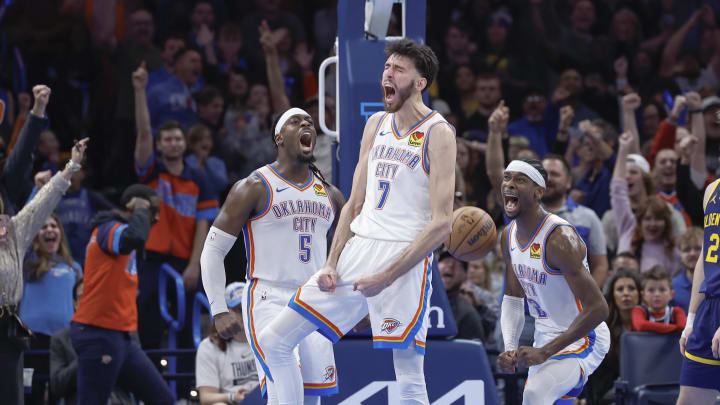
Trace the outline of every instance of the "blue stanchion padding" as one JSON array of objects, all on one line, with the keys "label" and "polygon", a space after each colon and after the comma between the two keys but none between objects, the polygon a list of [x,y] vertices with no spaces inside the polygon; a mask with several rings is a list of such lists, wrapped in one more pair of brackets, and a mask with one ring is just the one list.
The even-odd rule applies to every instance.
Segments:
[{"label": "blue stanchion padding", "polygon": [[209,302],[205,294],[201,292],[197,292],[195,296],[193,304],[192,321],[192,332],[194,347],[197,348],[201,342],[203,337],[201,332],[201,326],[202,314],[201,310],[204,308],[209,314],[211,310]]},{"label": "blue stanchion padding", "polygon": [[[185,318],[185,291],[182,276],[168,264],[164,263],[160,268],[159,279],[159,298],[160,312],[162,317],[169,325],[172,330],[177,331],[183,330]],[[175,318],[170,314],[168,308],[167,291],[168,277],[175,283],[177,306],[177,313]]]},{"label": "blue stanchion padding", "polygon": [[[427,348],[424,365],[426,385],[431,405],[469,404],[478,405],[499,405],[498,394],[485,350],[480,342],[465,340],[432,340],[427,342]],[[339,388],[339,394],[323,398],[323,405],[343,404],[384,405],[398,403],[398,388],[396,384],[391,350],[372,349],[371,340],[347,340],[343,339],[334,346]]]}]

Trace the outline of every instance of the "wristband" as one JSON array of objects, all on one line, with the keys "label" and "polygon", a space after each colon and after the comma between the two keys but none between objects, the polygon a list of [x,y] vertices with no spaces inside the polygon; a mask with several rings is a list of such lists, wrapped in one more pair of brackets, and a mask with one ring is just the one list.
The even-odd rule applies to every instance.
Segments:
[{"label": "wristband", "polygon": [[688,315],[686,322],[686,325],[683,331],[681,336],[685,338],[687,338],[689,334],[688,331],[693,328],[693,325],[695,317],[695,312],[690,312]]},{"label": "wristband", "polygon": [[70,159],[64,168],[72,173],[74,173],[78,171],[82,168],[82,165],[76,163],[71,160]]},{"label": "wristband", "polygon": [[232,392],[228,392],[228,403],[231,404],[235,404],[234,398],[233,398],[234,396]]}]

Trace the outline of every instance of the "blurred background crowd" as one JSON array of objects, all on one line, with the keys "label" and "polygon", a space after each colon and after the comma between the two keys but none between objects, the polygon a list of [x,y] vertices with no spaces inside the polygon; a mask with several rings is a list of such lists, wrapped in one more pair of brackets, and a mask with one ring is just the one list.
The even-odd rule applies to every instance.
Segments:
[{"label": "blurred background crowd", "polygon": [[[48,349],[51,336],[68,327],[82,278],[91,220],[98,212],[116,207],[126,186],[141,181],[156,190],[161,202],[160,220],[151,232],[139,263],[139,337],[144,349],[166,345],[165,328],[157,309],[157,275],[160,264],[169,263],[181,273],[190,298],[199,287],[199,255],[205,235],[230,185],[276,157],[269,130],[275,117],[292,105],[306,108],[313,116],[319,134],[315,151],[318,166],[328,179],[332,176],[331,141],[318,130],[318,97],[326,97],[326,114],[334,118],[335,75],[317,77],[319,63],[332,53],[337,30],[336,0],[5,0],[0,5],[0,155],[3,169],[0,188],[6,215],[18,212],[65,164],[77,139],[89,137],[87,157],[82,169],[73,174],[70,187],[27,251],[24,269],[25,288],[20,310],[38,336],[32,346]],[[674,307],[687,311],[694,265],[702,249],[703,189],[720,174],[720,1],[672,0],[428,0],[427,41],[439,57],[442,69],[429,90],[430,105],[456,126],[458,143],[456,195],[458,205],[474,205],[491,213],[499,229],[504,225],[501,202],[496,198],[503,166],[513,158],[524,155],[541,159],[550,176],[544,206],[575,225],[587,246],[591,272],[608,299],[614,347],[582,395],[589,404],[608,396],[618,372],[619,336],[630,329],[666,333],[682,329],[685,318]],[[484,260],[467,264],[441,254],[439,268],[460,330],[458,338],[476,338],[499,349],[497,325],[505,270],[498,248]],[[245,258],[241,241],[226,260],[229,281],[244,281]],[[33,85],[46,84],[53,92],[38,116]],[[389,36],[400,31],[397,15],[390,22]],[[318,80],[326,80],[327,94],[318,95]],[[63,397],[63,390],[52,393],[40,401]],[[653,294],[664,294],[661,301],[652,301]],[[648,325],[646,319],[671,326]],[[21,130],[34,124],[38,131]],[[182,345],[190,346],[189,333]]]}]

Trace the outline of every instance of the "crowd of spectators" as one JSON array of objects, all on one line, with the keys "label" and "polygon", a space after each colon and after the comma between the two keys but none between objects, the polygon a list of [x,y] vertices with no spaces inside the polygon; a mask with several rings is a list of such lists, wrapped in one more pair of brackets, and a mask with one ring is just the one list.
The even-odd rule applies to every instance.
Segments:
[{"label": "crowd of spectators", "polygon": [[[93,217],[117,207],[122,193],[132,183],[143,183],[156,190],[160,206],[159,218],[137,255],[139,340],[144,349],[164,347],[166,327],[159,313],[157,290],[159,267],[167,262],[182,275],[189,302],[200,288],[199,259],[204,237],[230,185],[276,157],[269,130],[276,115],[293,105],[310,110],[319,134],[318,99],[325,96],[327,116],[334,117],[334,80],[328,80],[328,94],[317,94],[319,62],[331,54],[337,29],[337,0],[259,0],[248,2],[225,0],[55,0],[4,2],[0,7],[0,138],[2,212],[12,217],[35,199],[64,166],[77,139],[89,137],[87,158],[81,170],[73,167],[69,187],[37,233],[29,237],[22,261],[22,301],[0,301],[2,305],[19,305],[19,315],[34,333],[29,348],[65,350],[63,364],[25,364],[50,377],[48,401],[73,394],[67,369],[73,364],[68,330],[82,282]],[[685,323],[695,262],[702,251],[703,189],[720,174],[720,1],[678,0],[458,0],[428,1],[427,41],[441,60],[440,74],[429,89],[430,104],[457,128],[457,204],[480,206],[494,218],[500,235],[504,221],[498,192],[504,166],[515,156],[540,158],[550,178],[542,201],[546,209],[573,223],[587,246],[589,269],[609,303],[613,346],[602,366],[591,378],[584,394],[587,403],[603,403],[618,376],[619,336],[627,330],[676,331]],[[481,339],[490,347],[502,348],[497,325],[505,268],[498,248],[483,260],[464,264],[448,254],[440,254],[439,270],[459,327],[459,337]],[[227,258],[228,281],[243,281],[244,255],[241,241]],[[318,168],[331,179],[331,140],[319,135],[315,152]],[[221,357],[236,343],[209,339],[202,346]],[[33,385],[33,401],[43,401],[45,387]],[[214,376],[211,393],[219,392],[224,383]],[[189,332],[179,338],[182,346],[192,345]],[[389,25],[397,30],[399,14],[394,14]]]}]

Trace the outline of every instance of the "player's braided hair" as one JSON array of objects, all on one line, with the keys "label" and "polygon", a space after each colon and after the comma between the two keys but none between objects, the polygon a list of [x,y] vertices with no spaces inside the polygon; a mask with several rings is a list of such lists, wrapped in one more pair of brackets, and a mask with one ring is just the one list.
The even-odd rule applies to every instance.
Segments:
[{"label": "player's braided hair", "polygon": [[[318,177],[323,184],[324,185],[329,188],[330,184],[326,180],[324,176],[318,167],[312,162],[309,163],[309,168],[313,173],[314,175]],[[276,142],[275,136],[276,128],[281,115],[278,115],[274,120],[270,133],[272,141],[276,148],[278,147],[277,140]]]}]

